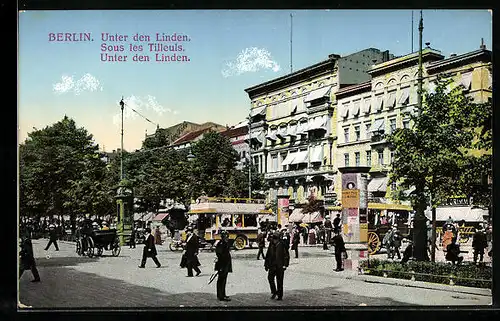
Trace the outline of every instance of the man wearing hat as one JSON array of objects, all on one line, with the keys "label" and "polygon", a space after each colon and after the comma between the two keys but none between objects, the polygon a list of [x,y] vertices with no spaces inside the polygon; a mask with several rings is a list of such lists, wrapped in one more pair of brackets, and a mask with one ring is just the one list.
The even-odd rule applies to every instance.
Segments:
[{"label": "man wearing hat", "polygon": [[187,234],[186,245],[186,249],[184,254],[186,259],[186,265],[188,272],[188,277],[193,277],[193,268],[196,272],[197,277],[201,272],[200,268],[199,270],[200,263],[197,256],[199,252],[199,240],[198,236],[194,233],[193,229],[190,225],[186,230]]},{"label": "man wearing hat", "polygon": [[220,235],[221,235],[221,240],[217,243],[215,251],[217,257],[216,259],[215,270],[218,271],[217,288],[217,297],[219,301],[230,301],[230,298],[226,294],[226,285],[228,273],[232,273],[232,262],[230,252],[229,239],[229,235],[227,231],[222,231]]},{"label": "man wearing hat", "polygon": [[480,225],[473,236],[472,246],[474,251],[473,252],[473,256],[474,264],[476,264],[479,256],[479,262],[483,262],[484,252],[484,251],[488,246],[486,235],[482,227]]},{"label": "man wearing hat", "polygon": [[267,272],[268,270],[268,279],[272,295],[271,298],[272,299],[282,300],[283,294],[283,288],[284,272],[289,264],[289,259],[290,259],[288,250],[284,243],[285,241],[280,237],[280,233],[278,232],[272,234],[270,243],[266,254],[264,267]]},{"label": "man wearing hat", "polygon": [[148,226],[145,230],[145,231],[147,235],[145,242],[144,240],[145,246],[143,252],[142,260],[140,265],[139,268],[145,268],[147,257],[151,257],[158,268],[162,267],[157,257],[157,251],[155,246],[154,237],[151,233],[151,230]]},{"label": "man wearing hat", "polygon": [[19,277],[20,279],[24,271],[30,269],[32,272],[34,278],[31,282],[40,282],[40,276],[36,266],[31,239],[29,232],[25,230],[21,231],[21,244],[19,273]]},{"label": "man wearing hat", "polygon": [[47,251],[52,243],[53,244],[55,245],[56,251],[59,251],[59,248],[57,243],[58,235],[56,228],[54,224],[50,224],[49,227],[49,242],[45,248],[44,250]]},{"label": "man wearing hat", "polygon": [[333,238],[334,249],[336,263],[336,267],[335,271],[338,272],[343,271],[343,255],[346,255],[347,251],[346,253],[345,243],[341,235],[339,230],[335,230],[335,235]]}]

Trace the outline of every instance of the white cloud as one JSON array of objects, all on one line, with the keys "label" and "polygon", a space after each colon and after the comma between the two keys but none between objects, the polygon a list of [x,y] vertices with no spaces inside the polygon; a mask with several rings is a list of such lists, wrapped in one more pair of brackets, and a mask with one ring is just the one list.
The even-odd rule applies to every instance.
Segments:
[{"label": "white cloud", "polygon": [[[156,97],[149,95],[140,97],[138,96],[132,95],[123,99],[125,106],[123,114],[124,120],[134,120],[138,118],[143,118],[136,113],[137,112],[147,118],[154,123],[160,123],[153,115],[161,115],[166,112],[171,112],[176,115],[177,111],[173,111],[169,108],[166,108],[157,102]],[[113,123],[118,126],[121,122],[121,111],[113,116]],[[146,111],[154,111],[152,113]],[[135,110],[136,112],[132,111]]]},{"label": "white cloud", "polygon": [[271,55],[266,49],[262,49],[254,47],[250,47],[243,50],[239,53],[235,60],[226,63],[226,68],[223,69],[222,72],[223,77],[228,77],[248,72],[256,72],[262,69],[269,69],[275,72],[279,72],[280,68],[279,64],[273,60]]},{"label": "white cloud", "polygon": [[70,76],[64,75],[61,78],[61,82],[53,84],[53,91],[57,94],[61,94],[73,92],[75,95],[79,95],[83,92],[87,91],[91,92],[98,91],[102,91],[103,89],[98,79],[89,73],[87,73],[75,82],[74,76]]}]

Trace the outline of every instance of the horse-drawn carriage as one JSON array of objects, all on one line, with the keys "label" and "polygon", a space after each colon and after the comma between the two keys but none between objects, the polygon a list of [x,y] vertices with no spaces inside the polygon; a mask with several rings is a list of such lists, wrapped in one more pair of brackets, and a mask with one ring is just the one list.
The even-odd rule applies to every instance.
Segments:
[{"label": "horse-drawn carriage", "polygon": [[387,232],[395,225],[404,238],[409,236],[411,225],[411,214],[410,216],[411,207],[409,206],[397,204],[390,204],[368,203],[368,254],[375,254],[379,252],[382,247],[382,241]]},{"label": "horse-drawn carriage", "polygon": [[76,242],[76,253],[81,256],[85,255],[89,257],[98,256],[102,255],[104,250],[111,251],[113,256],[119,256],[121,249],[116,229],[111,229],[109,230],[94,230],[90,233],[82,235],[82,237],[78,238]]}]

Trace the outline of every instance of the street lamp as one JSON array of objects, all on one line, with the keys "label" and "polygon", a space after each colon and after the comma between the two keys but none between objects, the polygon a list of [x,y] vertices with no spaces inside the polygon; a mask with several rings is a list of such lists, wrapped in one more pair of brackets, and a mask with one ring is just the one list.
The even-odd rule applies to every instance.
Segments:
[{"label": "street lamp", "polygon": [[121,110],[121,140],[120,159],[120,180],[123,180],[123,138],[124,132],[123,127],[124,113],[124,106],[125,104],[123,100],[123,95],[122,98],[119,104],[120,104]]}]

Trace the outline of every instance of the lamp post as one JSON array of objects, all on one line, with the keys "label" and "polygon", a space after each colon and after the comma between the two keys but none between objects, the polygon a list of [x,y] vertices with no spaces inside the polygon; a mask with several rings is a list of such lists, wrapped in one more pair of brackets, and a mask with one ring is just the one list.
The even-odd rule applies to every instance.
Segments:
[{"label": "lamp post", "polygon": [[250,200],[252,196],[251,185],[251,170],[252,164],[251,145],[251,114],[249,114],[248,119],[248,138],[249,136],[248,143],[249,148],[248,151],[249,158],[248,167],[248,197]]},{"label": "lamp post", "polygon": [[124,121],[123,123],[124,117],[124,106],[125,104],[123,100],[123,95],[122,98],[119,104],[120,104],[121,110],[121,140],[120,159],[120,180],[123,180],[124,176],[123,175],[123,142],[124,132],[123,127]]}]

